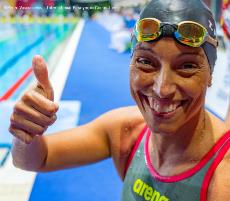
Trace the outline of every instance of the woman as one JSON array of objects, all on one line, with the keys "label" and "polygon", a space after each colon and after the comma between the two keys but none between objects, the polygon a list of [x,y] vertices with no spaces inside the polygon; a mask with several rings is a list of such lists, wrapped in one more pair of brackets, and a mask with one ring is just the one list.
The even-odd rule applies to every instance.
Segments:
[{"label": "woman", "polygon": [[34,72],[38,81],[38,86],[33,90],[27,92],[15,106],[11,119],[10,132],[16,137],[12,152],[14,164],[18,167],[26,170],[39,171],[49,171],[82,165],[98,161],[111,156],[113,159],[118,172],[124,181],[122,200],[127,201],[141,200],[162,201],[170,200],[185,201],[207,200],[212,201],[228,200],[229,195],[228,150],[230,133],[224,123],[205,110],[204,103],[206,90],[211,84],[212,74],[216,59],[216,53],[217,43],[215,33],[215,23],[211,14],[207,7],[200,0],[153,0],[144,9],[135,27],[132,41],[133,51],[130,68],[130,86],[132,95],[138,106],[122,108],[110,111],[85,125],[49,136],[42,136],[46,128],[55,121],[55,114],[58,107],[53,101],[53,91],[48,79],[48,75],[44,61],[38,56],[34,58],[33,63]]}]

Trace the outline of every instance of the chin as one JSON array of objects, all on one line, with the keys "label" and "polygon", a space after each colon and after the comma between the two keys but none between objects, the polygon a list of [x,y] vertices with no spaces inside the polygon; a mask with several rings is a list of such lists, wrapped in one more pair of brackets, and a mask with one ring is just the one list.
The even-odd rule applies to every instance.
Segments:
[{"label": "chin", "polygon": [[175,134],[179,131],[182,126],[182,125],[179,124],[175,122],[173,125],[168,124],[164,123],[147,123],[149,127],[153,133],[158,133],[162,134],[171,135]]}]

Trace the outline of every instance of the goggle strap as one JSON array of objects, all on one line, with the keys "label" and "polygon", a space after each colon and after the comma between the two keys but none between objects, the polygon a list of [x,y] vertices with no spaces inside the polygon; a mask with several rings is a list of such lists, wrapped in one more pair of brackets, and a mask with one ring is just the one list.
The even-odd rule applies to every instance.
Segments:
[{"label": "goggle strap", "polygon": [[207,36],[206,41],[216,47],[218,47],[218,40],[215,39],[210,36]]}]

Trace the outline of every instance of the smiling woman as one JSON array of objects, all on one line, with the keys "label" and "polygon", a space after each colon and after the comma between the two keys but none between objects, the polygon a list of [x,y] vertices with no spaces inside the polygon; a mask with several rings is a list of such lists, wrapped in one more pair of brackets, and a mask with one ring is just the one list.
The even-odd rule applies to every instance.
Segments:
[{"label": "smiling woman", "polygon": [[171,38],[164,38],[154,43],[140,43],[135,50],[131,63],[130,75],[131,91],[137,103],[151,130],[155,132],[172,133],[178,132],[178,129],[182,126],[190,125],[191,121],[194,121],[194,118],[204,118],[199,115],[204,105],[206,88],[211,84],[211,75],[208,61],[202,48],[195,48],[180,45]]},{"label": "smiling woman", "polygon": [[24,94],[15,106],[11,119],[10,131],[15,137],[12,153],[14,165],[25,170],[40,171],[48,171],[84,165],[112,157],[117,170],[124,182],[122,201],[141,201],[145,200],[158,201],[174,200],[179,201],[217,201],[228,200],[230,195],[229,190],[229,162],[230,133],[226,124],[210,113],[206,111],[204,106],[207,87],[211,86],[216,57],[217,45],[215,25],[211,12],[200,0],[152,0],[142,12],[133,30],[132,43],[133,52],[130,65],[130,91],[137,105],[109,111],[87,124],[51,135],[42,135],[45,131],[56,119],[57,104],[53,102],[54,92],[49,80],[46,64],[40,56],[35,56],[33,60],[33,68],[38,84],[32,89]]}]

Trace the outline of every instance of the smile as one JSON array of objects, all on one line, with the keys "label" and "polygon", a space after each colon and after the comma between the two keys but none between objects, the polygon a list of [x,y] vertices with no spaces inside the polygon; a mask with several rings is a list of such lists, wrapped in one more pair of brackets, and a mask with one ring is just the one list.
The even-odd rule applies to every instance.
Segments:
[{"label": "smile", "polygon": [[165,117],[170,117],[174,115],[178,108],[179,109],[185,102],[184,100],[178,101],[162,101],[155,99],[151,97],[147,97],[147,99],[149,103],[150,107],[154,112],[155,115]]}]

